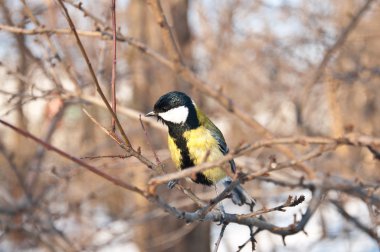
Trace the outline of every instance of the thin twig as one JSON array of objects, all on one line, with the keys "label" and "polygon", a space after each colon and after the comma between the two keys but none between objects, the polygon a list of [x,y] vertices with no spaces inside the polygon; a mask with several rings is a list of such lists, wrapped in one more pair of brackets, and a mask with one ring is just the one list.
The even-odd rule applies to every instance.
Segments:
[{"label": "thin twig", "polygon": [[[257,229],[254,233],[253,231],[253,227],[251,226],[249,226],[250,232],[250,236],[248,240],[242,244],[243,245],[238,246],[238,250],[235,252],[239,252],[242,251],[243,247],[244,248],[250,241],[252,245],[252,250],[253,252],[256,248],[255,244],[256,242],[255,238],[254,238],[256,234],[257,234],[263,230],[261,229]],[[260,219],[264,220],[263,218]]]},{"label": "thin twig", "polygon": [[176,37],[173,30],[170,26],[164,13],[160,0],[149,0],[148,3],[152,8],[151,8],[155,15],[163,36],[163,41],[172,61],[173,59],[174,65],[175,67],[184,65],[184,63],[180,48],[176,40]]},{"label": "thin twig", "polygon": [[162,163],[161,162],[155,150],[156,149],[154,149],[149,136],[147,131],[142,120],[141,113],[139,116],[139,120],[142,128],[144,132],[146,140],[147,140],[148,144],[150,147],[153,153],[156,160],[157,165],[160,166],[161,166]]},{"label": "thin twig", "polygon": [[296,206],[302,203],[305,199],[306,198],[302,195],[298,197],[296,195],[293,199],[293,197],[289,195],[287,201],[284,203],[278,206],[272,208],[266,209],[268,208],[264,208],[249,214],[242,215],[242,217],[252,217],[260,215],[266,213],[277,211],[285,212],[287,210],[284,208],[292,207]]},{"label": "thin twig", "polygon": [[215,246],[213,252],[217,252],[222,239],[226,228],[228,224],[224,223],[223,223],[218,239],[215,244]]},{"label": "thin twig", "polygon": [[369,204],[373,205],[380,208],[380,197],[369,191],[367,188],[376,188],[379,186],[377,184],[373,185],[358,185],[351,181],[340,177],[332,176],[327,177],[320,181],[313,181],[305,182],[303,176],[298,181],[280,180],[265,176],[266,177],[256,177],[256,179],[267,182],[273,183],[279,186],[294,188],[303,188],[311,190],[315,190],[317,188],[327,191],[333,190],[336,191],[343,192],[353,197],[363,200]]},{"label": "thin twig", "polygon": [[[97,25],[101,25],[104,29],[110,30],[111,29],[110,27],[106,25],[105,21],[95,15],[90,11],[83,7],[83,3],[81,1],[77,2],[79,1],[64,0],[66,3],[79,10],[83,13],[85,17],[90,17]],[[78,3],[75,3],[76,2]]]},{"label": "thin twig", "polygon": [[373,155],[375,159],[380,160],[380,151],[376,150],[375,148],[370,145],[367,146],[368,149]]},{"label": "thin twig", "polygon": [[125,155],[109,155],[93,156],[87,156],[79,158],[81,159],[85,159],[92,160],[106,158],[114,158],[125,159],[130,157],[133,155],[128,155],[129,154]]},{"label": "thin twig", "polygon": [[[103,101],[97,97],[96,97],[89,95],[81,94],[80,96],[76,96],[75,94],[68,93],[68,97],[75,99],[80,98],[83,102],[87,102],[95,105],[100,107],[107,108]],[[122,114],[130,118],[132,118],[136,120],[139,120],[141,113],[140,111],[134,110],[130,108],[124,107],[119,105],[118,108],[118,113]],[[148,118],[144,117],[141,118],[142,121],[150,126],[160,130],[166,130],[166,126],[165,128],[162,124],[159,124]]]},{"label": "thin twig", "polygon": [[125,149],[124,143],[122,141],[116,134],[111,131],[110,131],[101,125],[94,117],[90,115],[86,109],[82,109],[83,111],[93,122],[97,126],[112,139],[123,149]]},{"label": "thin twig", "polygon": [[[116,114],[116,59],[117,55],[116,48],[116,40],[117,42],[116,35],[116,9],[116,0],[112,0],[111,12],[112,14],[112,19],[113,39],[113,53],[112,72],[112,79],[111,83],[112,87],[112,108],[115,114]],[[115,132],[116,129],[115,124],[115,119],[116,118],[112,117],[112,132]]]}]

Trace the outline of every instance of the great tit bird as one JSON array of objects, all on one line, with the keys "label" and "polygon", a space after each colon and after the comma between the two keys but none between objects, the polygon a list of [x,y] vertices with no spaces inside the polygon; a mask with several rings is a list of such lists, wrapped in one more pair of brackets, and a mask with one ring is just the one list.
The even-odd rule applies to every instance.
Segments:
[{"label": "great tit bird", "polygon": [[[172,91],[160,97],[155,104],[152,112],[146,114],[146,116],[154,116],[168,126],[168,144],[172,159],[178,169],[185,169],[199,164],[205,162],[215,161],[221,158],[228,153],[228,148],[222,133],[206,115],[199,109],[191,98],[184,93],[176,91]],[[232,182],[231,177],[227,176],[225,167],[215,167],[195,174],[191,179],[196,183],[210,186],[220,182],[226,187]],[[239,205],[248,204],[252,209],[256,202],[244,190],[239,184],[231,191],[231,198],[234,204]],[[228,165],[233,174],[237,171],[234,160],[230,160]]]}]

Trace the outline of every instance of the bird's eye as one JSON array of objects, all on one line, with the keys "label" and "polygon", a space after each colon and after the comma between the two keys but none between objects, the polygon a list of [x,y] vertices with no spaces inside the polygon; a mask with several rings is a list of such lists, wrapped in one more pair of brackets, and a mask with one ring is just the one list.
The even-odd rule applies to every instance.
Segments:
[{"label": "bird's eye", "polygon": [[159,116],[157,116],[157,122],[160,121],[163,123],[164,123],[162,118]]}]

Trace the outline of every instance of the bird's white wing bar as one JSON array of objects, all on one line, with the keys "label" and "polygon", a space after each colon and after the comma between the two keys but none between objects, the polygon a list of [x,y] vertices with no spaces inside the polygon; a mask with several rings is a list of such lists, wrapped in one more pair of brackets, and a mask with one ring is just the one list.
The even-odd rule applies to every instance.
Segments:
[{"label": "bird's white wing bar", "polygon": [[184,123],[187,119],[189,113],[189,109],[187,107],[183,106],[179,106],[179,107],[174,108],[167,111],[166,112],[158,113],[158,117],[159,115],[163,120],[174,123],[179,124]]}]

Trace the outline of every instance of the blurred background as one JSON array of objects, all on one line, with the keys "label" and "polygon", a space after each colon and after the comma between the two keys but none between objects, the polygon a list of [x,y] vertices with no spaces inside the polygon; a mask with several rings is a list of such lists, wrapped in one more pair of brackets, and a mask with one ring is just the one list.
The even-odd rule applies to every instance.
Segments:
[{"label": "blurred background", "polygon": [[[206,0],[202,1],[168,0],[162,2],[165,13],[174,32],[186,65],[209,86],[230,97],[232,101],[276,137],[309,135],[314,136],[337,137],[350,133],[380,137],[380,10],[378,1],[350,0],[343,1],[257,0]],[[119,188],[4,127],[0,127],[0,251],[212,251],[221,227],[207,222],[187,224],[166,213],[140,196]],[[0,117],[106,172],[145,189],[149,179],[158,174],[134,158],[88,158],[109,155],[123,155],[123,151],[82,112],[83,107],[105,127],[110,128],[111,118],[95,89],[88,69],[57,1],[47,0],[0,0]],[[171,90],[180,90],[189,94],[223,132],[230,149],[260,140],[267,136],[246,124],[209,95],[194,88],[192,84],[145,51],[136,48],[136,40],[150,50],[168,58],[161,32],[151,8],[144,0],[116,0],[117,27],[121,38],[117,45],[117,91],[118,115],[133,145],[154,162],[154,157],[138,118],[151,110],[158,97]],[[256,237],[258,251],[378,251],[377,241],[344,217],[330,200],[335,200],[353,217],[375,233],[379,232],[379,209],[360,198],[333,190],[328,193],[303,232],[287,237],[285,247],[281,237],[262,231]],[[112,45],[111,1],[78,1],[64,0],[104,91],[110,97]],[[366,148],[343,146],[307,162],[317,177],[337,176],[359,184],[379,198],[380,164]],[[312,194],[306,189],[283,187],[258,178],[243,185],[258,200],[258,207],[272,207],[285,201],[289,195],[306,195],[306,202],[285,212],[275,212],[264,216],[270,222],[283,227],[293,223],[293,217],[304,213]],[[256,171],[275,157],[277,161],[290,160],[273,148],[263,148],[235,160],[244,172]],[[167,149],[166,130],[160,123],[150,121],[145,123],[151,142],[167,172],[174,171]],[[249,230],[246,226],[229,225],[218,251],[236,251],[249,237]],[[162,186],[158,193],[176,207],[191,211],[197,209],[185,195]],[[287,169],[276,173],[275,178],[293,182],[307,176],[300,170]],[[204,200],[215,196],[214,190],[182,181]],[[320,147],[312,145],[299,146],[289,146],[297,158]],[[232,213],[245,212],[246,208],[237,208],[226,203]],[[251,251],[249,243],[242,251]]]}]

